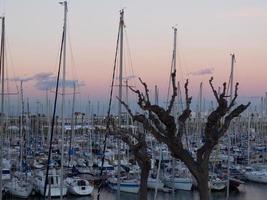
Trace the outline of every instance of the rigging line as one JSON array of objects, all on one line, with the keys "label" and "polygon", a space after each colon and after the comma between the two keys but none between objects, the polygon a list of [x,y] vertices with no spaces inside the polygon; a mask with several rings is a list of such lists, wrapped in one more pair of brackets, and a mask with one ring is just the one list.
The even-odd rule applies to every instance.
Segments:
[{"label": "rigging line", "polygon": [[[182,65],[182,58],[181,60],[182,55],[180,54],[182,54],[181,41],[178,41],[179,47],[177,44],[177,49],[176,51],[178,59],[178,64],[181,72],[181,76],[182,84],[183,84],[185,83],[184,78],[184,71]],[[186,74],[188,74],[188,70],[185,64],[185,68]],[[179,38],[178,36],[177,41]]]},{"label": "rigging line", "polygon": [[[8,67],[6,67],[6,90],[8,94],[10,92],[9,88],[10,89],[8,77],[9,77],[9,74]],[[7,95],[7,116],[10,116],[10,101],[11,103],[10,95]],[[5,53],[5,58],[6,56],[5,60],[7,61],[7,56]]]},{"label": "rigging line", "polygon": [[[233,81],[231,79],[232,75],[232,71],[231,71],[228,82],[227,89],[227,96],[229,96],[230,85],[231,83],[229,83]],[[232,84],[233,84],[234,83],[232,83]]]},{"label": "rigging line", "polygon": [[[12,53],[12,49],[7,36],[5,37],[6,41],[6,48],[7,52],[6,55],[6,59],[9,63],[10,61],[10,66],[12,69],[11,68],[12,74],[14,78],[17,77],[15,73],[14,67],[15,65],[14,66],[14,61],[11,51]],[[18,86],[17,81],[13,81],[15,82],[15,86],[17,90],[17,94],[18,92]]]},{"label": "rigging line", "polygon": [[[109,128],[110,122],[110,118],[111,106],[113,93],[114,85],[115,76],[117,61],[118,52],[119,42],[121,27],[121,23],[119,23],[118,33],[117,38],[115,54],[113,70],[112,81],[110,93],[109,100],[108,108],[107,117],[106,131],[104,141],[103,154],[101,162],[101,166],[100,177],[102,177],[103,171],[103,167],[104,163],[105,155],[106,146],[108,133],[110,133],[110,126]],[[99,200],[100,196],[100,192],[103,184],[103,180],[101,178],[101,182],[100,185],[98,189],[97,198],[97,200]]]},{"label": "rigging line", "polygon": [[[65,30],[63,29],[61,44],[60,53],[59,61],[58,66],[58,71],[56,85],[56,90],[54,102],[53,115],[52,120],[52,124],[50,137],[49,150],[47,163],[46,170],[46,175],[44,189],[44,196],[46,196],[46,192],[48,180],[49,166],[51,157],[52,149],[52,144],[54,131],[54,127],[56,115],[57,102],[58,96],[59,81],[60,77],[61,65],[62,59],[63,49],[65,34]],[[63,164],[62,162],[61,164]]]},{"label": "rigging line", "polygon": [[2,70],[4,66],[4,38],[5,26],[4,28],[5,24],[4,23],[5,19],[3,18],[1,18],[2,23],[2,27],[1,42],[0,57],[0,76],[2,79]]},{"label": "rigging line", "polygon": [[[133,76],[133,86],[136,87],[137,85],[136,80],[136,76],[133,69],[132,57],[131,52],[130,44],[128,38],[128,36],[126,28],[124,28],[126,43],[127,53],[129,54],[127,54],[129,58],[130,63],[130,67],[132,68],[130,68],[132,76]],[[136,99],[136,96],[135,97]]]},{"label": "rigging line", "polygon": [[[78,76],[76,71],[75,68],[76,70],[76,65],[74,57],[72,45],[71,40],[70,31],[69,29],[71,28],[68,28],[67,32],[68,32],[67,36],[70,53],[71,63],[71,68],[72,72],[73,80],[77,79],[78,81]],[[77,83],[77,88],[79,91],[79,86]],[[69,21],[66,23],[68,23],[68,27],[70,27],[69,25]]]}]

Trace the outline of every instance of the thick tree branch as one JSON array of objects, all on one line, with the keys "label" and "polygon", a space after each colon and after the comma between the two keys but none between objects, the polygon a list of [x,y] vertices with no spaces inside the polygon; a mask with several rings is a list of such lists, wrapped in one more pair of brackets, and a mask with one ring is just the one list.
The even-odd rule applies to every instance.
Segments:
[{"label": "thick tree branch", "polygon": [[168,107],[167,112],[170,113],[173,107],[175,100],[175,99],[177,95],[177,94],[176,77],[175,79],[176,75],[176,69],[172,74],[171,72],[171,77],[172,83],[173,93]]},{"label": "thick tree branch", "polygon": [[118,97],[116,97],[119,101],[125,108],[132,118],[134,117],[134,116],[129,106],[122,100]]},{"label": "thick tree branch", "polygon": [[144,87],[146,96],[146,102],[150,104],[149,91],[146,83],[142,81],[142,80],[139,76],[139,79],[141,83]]},{"label": "thick tree branch", "polygon": [[250,104],[250,101],[248,104],[244,105],[242,104],[237,107],[232,111],[231,112],[231,113],[226,116],[224,122],[223,126],[219,129],[219,137],[222,137],[229,127],[230,126],[230,122],[236,117],[238,117],[241,113],[245,111]]},{"label": "thick tree branch", "polygon": [[190,105],[192,100],[192,97],[189,97],[188,93],[189,89],[188,91],[188,85],[189,83],[187,78],[184,88],[185,88],[186,102],[186,109],[190,110],[188,109],[190,109]]},{"label": "thick tree branch", "polygon": [[211,77],[209,81],[209,83],[212,89],[214,95],[218,103],[219,103],[219,99],[217,91],[215,90],[213,84],[212,85],[213,77]]},{"label": "thick tree branch", "polygon": [[178,136],[181,137],[182,137],[184,132],[185,132],[185,124],[186,120],[190,117],[191,113],[190,104],[191,106],[192,97],[189,97],[189,93],[188,86],[189,83],[187,78],[185,85],[184,84],[185,92],[185,97],[186,107],[184,111],[182,113],[178,118],[179,127],[178,130]]},{"label": "thick tree branch", "polygon": [[236,98],[237,98],[238,94],[237,91],[238,93],[238,87],[239,83],[237,82],[235,86],[235,93],[234,97],[231,101],[230,106],[229,104],[228,110],[229,110],[234,106]]}]

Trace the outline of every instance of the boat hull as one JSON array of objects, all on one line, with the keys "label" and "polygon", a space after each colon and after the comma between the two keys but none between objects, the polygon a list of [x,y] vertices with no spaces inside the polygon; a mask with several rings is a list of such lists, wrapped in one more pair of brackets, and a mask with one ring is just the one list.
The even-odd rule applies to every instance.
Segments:
[{"label": "boat hull", "polygon": [[149,178],[147,182],[147,185],[149,189],[157,189],[155,188],[159,189],[159,190],[164,188],[164,183],[159,180],[158,181],[155,179],[151,179]]},{"label": "boat hull", "polygon": [[[193,186],[192,180],[189,178],[175,178],[174,181],[174,189],[180,190],[184,190],[189,191],[192,189],[192,184]],[[172,178],[167,178],[169,179],[165,179],[164,182],[166,186],[171,188],[173,187],[173,183],[171,179]]]},{"label": "boat hull", "polygon": [[91,195],[91,194],[93,191],[93,187],[91,186],[68,186],[67,188],[69,193],[74,194],[72,195],[77,195],[82,196]]},{"label": "boat hull", "polygon": [[[46,193],[45,195],[44,194],[44,189],[39,190],[39,193],[43,196],[46,196],[46,197],[49,196],[49,189],[50,191],[50,196],[53,197],[59,197],[60,195],[60,187],[51,187],[51,189],[47,188]],[[67,188],[65,187],[63,187],[63,190],[62,193],[64,197],[67,193]]]},{"label": "boat hull", "polygon": [[246,172],[245,175],[246,178],[250,181],[261,183],[267,184],[267,173],[263,173],[251,172]]},{"label": "boat hull", "polygon": [[[120,190],[121,192],[134,193],[138,193],[140,187],[139,183],[133,183],[135,182],[129,183],[131,182],[123,183],[124,182],[120,183]],[[117,182],[115,182],[109,181],[108,185],[112,190],[116,190],[118,189],[118,185]]]},{"label": "boat hull", "polygon": [[7,187],[8,192],[13,196],[26,199],[31,195],[33,187],[31,186],[27,186],[23,187],[19,186],[14,186],[16,187]]}]

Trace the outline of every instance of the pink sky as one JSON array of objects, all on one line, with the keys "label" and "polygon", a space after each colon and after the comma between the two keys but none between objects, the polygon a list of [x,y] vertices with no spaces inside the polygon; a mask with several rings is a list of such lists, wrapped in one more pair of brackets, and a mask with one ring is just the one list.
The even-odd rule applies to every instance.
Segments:
[{"label": "pink sky", "polygon": [[[92,96],[96,99],[107,98],[111,79],[120,8],[125,7],[125,21],[131,56],[135,75],[142,77],[152,89],[155,84],[159,85],[161,96],[166,95],[170,66],[173,37],[172,26],[177,24],[178,30],[178,49],[179,54],[177,64],[182,63],[178,70],[178,79],[189,77],[191,93],[197,98],[199,83],[204,81],[204,93],[207,97],[212,95],[207,83],[211,75],[214,76],[215,82],[218,86],[224,81],[228,81],[230,69],[230,53],[234,52],[236,56],[235,80],[240,81],[240,96],[263,96],[267,89],[267,61],[266,57],[267,43],[267,2],[262,0],[252,1],[247,0],[225,1],[215,1],[207,0],[199,2],[193,1],[151,1],[129,1],[115,0],[111,2],[75,0],[69,2],[69,35],[68,58],[67,79],[78,79],[86,85],[80,88],[82,97]],[[7,27],[8,50],[7,54],[10,77],[29,77],[42,72],[49,72],[56,73],[60,37],[62,29],[63,9],[56,1],[50,0],[45,1],[21,0],[6,1],[4,5],[2,0],[0,11],[5,11]],[[25,93],[29,96],[44,96],[44,91],[37,91],[34,86],[35,80],[25,83]],[[189,74],[207,68],[213,68],[213,74],[197,76]],[[129,57],[125,57],[127,62],[129,70]],[[70,49],[74,53],[72,58]],[[125,54],[129,54],[129,50]]]}]

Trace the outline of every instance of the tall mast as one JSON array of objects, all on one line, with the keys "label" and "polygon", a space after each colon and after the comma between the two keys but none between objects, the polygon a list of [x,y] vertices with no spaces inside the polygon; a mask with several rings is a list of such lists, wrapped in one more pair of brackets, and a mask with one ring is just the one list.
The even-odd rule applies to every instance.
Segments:
[{"label": "tall mast", "polygon": [[5,62],[4,57],[5,59],[5,17],[1,17],[2,21],[2,26],[1,41],[1,45],[0,60],[1,80],[2,87],[1,88],[1,108],[0,131],[0,200],[2,200],[2,187],[3,189],[2,180],[2,171],[3,165],[2,167],[3,153],[3,146],[4,122],[4,78],[5,80],[4,75],[5,70],[4,68]]},{"label": "tall mast", "polygon": [[158,102],[159,95],[158,97],[159,93],[159,90],[157,85],[155,85],[155,104],[158,105],[159,101]]},{"label": "tall mast", "polygon": [[176,27],[172,28],[174,29],[174,40],[173,55],[173,71],[176,70],[176,45],[177,41],[176,43],[177,39],[177,28]]},{"label": "tall mast", "polygon": [[23,92],[23,82],[21,79],[20,84],[20,91],[21,97],[20,95],[21,99],[21,104],[20,104],[21,106],[20,113],[21,111],[20,116],[20,171],[22,171],[22,167],[23,153],[22,154],[23,150],[23,142],[24,144],[23,137],[23,117],[24,111]]},{"label": "tall mast", "polygon": [[[178,104],[178,109],[177,113],[181,113],[183,110],[183,104],[182,99],[181,86],[179,81],[178,80],[177,90],[178,90],[177,94]],[[180,104],[180,108],[179,106]]]},{"label": "tall mast", "polygon": [[[176,71],[176,48],[177,32],[177,28],[175,27],[173,27],[174,33],[174,44],[173,48],[172,63],[171,72],[172,73]],[[175,192],[175,187],[174,189],[175,182],[174,177],[175,179],[175,165],[176,160],[173,156],[172,158],[172,199],[174,200]],[[174,103],[172,111],[174,118],[175,116],[175,121],[177,125],[178,123],[178,112],[177,114],[178,100],[177,103],[177,108],[175,104]],[[170,75],[170,80],[171,78],[171,74]]]},{"label": "tall mast", "polygon": [[233,96],[233,86],[234,72],[234,68],[235,58],[235,54],[231,54],[231,67],[230,82],[230,102],[232,100]]},{"label": "tall mast", "polygon": [[[228,163],[227,172],[228,176],[227,187],[227,194],[226,199],[229,199],[230,183],[230,154],[231,138],[230,134],[231,134],[230,130],[228,130],[228,148],[227,146],[228,154]],[[233,97],[233,87],[234,71],[235,55],[236,54],[231,54],[231,67],[230,82],[229,81],[230,87],[230,101],[232,101]]]},{"label": "tall mast", "polygon": [[200,93],[199,106],[199,110],[198,117],[200,120],[201,116],[202,108],[203,94],[203,84],[201,81],[200,86]]},{"label": "tall mast", "polygon": [[[124,10],[121,10],[120,13],[120,52],[119,69],[119,98],[122,99],[122,84],[123,68],[123,37],[124,21]],[[121,125],[121,118],[122,106],[120,102],[118,104],[118,111],[119,121],[119,125]]]},{"label": "tall mast", "polygon": [[70,166],[72,147],[72,142],[74,135],[74,128],[75,130],[74,123],[75,107],[75,100],[76,86],[75,81],[73,86],[74,86],[73,90],[74,89],[72,102],[72,106],[71,121],[71,130],[70,139],[69,143],[70,141],[69,148],[69,166]]},{"label": "tall mast", "polygon": [[[123,40],[124,22],[124,11],[123,8],[120,12],[120,50],[119,70],[119,99],[122,99],[122,85],[123,67]],[[120,176],[121,169],[120,154],[120,142],[118,139],[118,172],[117,189],[117,199],[120,200],[120,181],[121,183]],[[119,128],[122,124],[122,106],[120,102],[118,104],[118,122]]]},{"label": "tall mast", "polygon": [[65,98],[65,88],[66,70],[66,47],[67,23],[67,10],[68,12],[67,5],[67,1],[62,2],[60,3],[63,4],[64,8],[64,24],[63,29],[64,33],[63,44],[63,68],[62,87],[62,98],[61,117],[61,121],[62,119],[61,128],[61,168],[60,191],[60,199],[62,200],[63,198],[63,181],[64,173],[63,169],[64,151],[64,139],[65,123],[64,116]]}]

